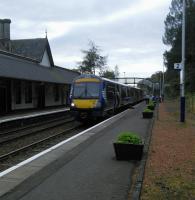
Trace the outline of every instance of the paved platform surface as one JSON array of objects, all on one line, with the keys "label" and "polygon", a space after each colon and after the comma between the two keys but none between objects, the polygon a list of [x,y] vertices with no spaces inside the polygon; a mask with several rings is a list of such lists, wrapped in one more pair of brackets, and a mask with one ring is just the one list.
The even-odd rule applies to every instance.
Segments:
[{"label": "paved platform surface", "polygon": [[[29,173],[29,171],[35,171],[37,172],[24,180],[18,182],[22,183],[15,186],[12,190],[0,198],[3,200],[18,200],[16,199],[25,200],[112,200],[126,200],[131,182],[131,177],[136,163],[131,161],[116,161],[113,148],[113,144],[118,134],[122,131],[134,131],[140,134],[143,139],[147,137],[151,121],[150,119],[142,119],[142,111],[145,106],[145,103],[141,103],[133,109],[130,109],[119,115],[115,118],[107,122],[95,127],[79,137],[62,145],[60,150],[56,151],[58,155],[50,153],[44,157],[30,163],[30,166],[24,166],[23,172],[21,168],[17,171],[0,178],[5,180],[0,182],[0,188],[6,184],[7,184],[7,188],[13,182]],[[40,170],[34,170],[38,165],[42,166],[42,162],[48,162],[52,156],[56,162],[49,162],[49,164]]]},{"label": "paved platform surface", "polygon": [[36,110],[24,111],[21,113],[14,113],[8,114],[4,116],[1,116],[0,119],[0,124],[3,123],[15,120],[24,119],[40,116],[51,114],[67,111],[71,110],[67,107],[64,108],[47,108],[43,110]]}]

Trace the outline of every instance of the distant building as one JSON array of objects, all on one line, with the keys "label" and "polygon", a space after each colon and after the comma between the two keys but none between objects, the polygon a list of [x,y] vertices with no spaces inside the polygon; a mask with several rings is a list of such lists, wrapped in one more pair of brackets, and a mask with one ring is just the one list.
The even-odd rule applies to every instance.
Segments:
[{"label": "distant building", "polygon": [[80,73],[60,67],[54,65],[53,59],[49,43],[47,38],[12,40],[10,38],[10,26],[11,20],[7,19],[1,19],[0,22],[0,115],[17,110],[28,109],[41,109],[53,106],[67,106],[70,87],[72,80]]}]

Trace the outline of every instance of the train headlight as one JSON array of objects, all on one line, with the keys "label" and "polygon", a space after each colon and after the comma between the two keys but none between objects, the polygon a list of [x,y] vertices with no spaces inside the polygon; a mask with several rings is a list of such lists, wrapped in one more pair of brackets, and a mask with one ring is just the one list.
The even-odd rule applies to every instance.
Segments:
[{"label": "train headlight", "polygon": [[72,101],[71,106],[72,107],[76,106],[75,105]]}]

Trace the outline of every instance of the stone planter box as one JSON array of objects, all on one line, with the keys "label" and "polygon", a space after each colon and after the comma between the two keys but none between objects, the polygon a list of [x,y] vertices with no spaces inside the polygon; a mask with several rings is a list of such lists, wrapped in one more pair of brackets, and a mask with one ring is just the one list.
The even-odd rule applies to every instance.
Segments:
[{"label": "stone planter box", "polygon": [[142,112],[143,116],[143,118],[152,118],[153,116],[153,112]]},{"label": "stone planter box", "polygon": [[117,161],[118,160],[141,160],[142,157],[144,144],[131,144],[117,143],[113,143],[114,148]]}]

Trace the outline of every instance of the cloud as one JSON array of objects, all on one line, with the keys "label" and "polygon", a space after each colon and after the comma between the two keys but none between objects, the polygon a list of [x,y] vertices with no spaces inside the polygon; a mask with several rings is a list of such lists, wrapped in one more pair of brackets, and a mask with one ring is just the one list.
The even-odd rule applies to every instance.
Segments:
[{"label": "cloud", "polygon": [[[27,20],[28,19],[21,19],[18,26],[24,29],[29,29],[30,25],[32,28],[33,22],[37,24],[33,27],[36,27],[42,34],[47,28],[47,30],[50,35],[50,39],[52,39],[65,35],[69,34],[74,31],[80,29],[85,28],[89,28],[98,27],[119,22],[119,21],[131,18],[134,19],[135,16],[139,18],[139,15],[143,15],[162,6],[166,4],[166,1],[158,0],[141,0],[139,1],[134,1],[133,3],[125,4],[127,5],[123,8],[117,9],[119,10],[114,9],[108,14],[105,12],[101,12],[101,9],[97,10],[96,12],[94,9],[89,11],[89,10],[92,6],[90,3],[85,10],[87,10],[91,15],[91,17],[89,17],[89,13],[85,15],[81,14],[81,18],[74,19],[74,16],[71,20],[67,20],[67,18],[61,17],[60,19],[55,17],[51,17],[53,16],[52,14],[48,14],[48,18],[45,20],[43,20],[38,23],[35,21],[31,19]],[[72,10],[74,4],[66,4],[60,3],[65,6],[65,10],[66,10],[66,6],[71,8]],[[51,8],[46,7],[46,11],[50,11]],[[98,14],[92,14],[94,11],[97,13],[102,13],[102,15]],[[72,15],[72,16],[77,15],[78,15],[78,11]],[[56,5],[54,6],[50,1],[51,7],[53,6],[56,7]],[[34,36],[37,33],[39,32],[34,32]],[[40,9],[39,7],[38,10]],[[82,9],[81,12],[82,14]]]},{"label": "cloud", "polygon": [[166,1],[158,0],[142,0],[135,3],[133,5],[129,5],[128,7],[105,17],[104,23],[118,21],[116,20],[121,20],[128,17],[142,14],[158,8],[165,4]]},{"label": "cloud", "polygon": [[[58,65],[64,67],[62,66],[67,67],[76,68],[76,65],[73,66],[72,63],[77,63],[81,61],[81,57],[79,56],[70,56],[59,54],[55,55],[54,53],[54,59],[55,63],[58,63]],[[65,65],[63,64],[66,63]]]},{"label": "cloud", "polygon": [[16,2],[12,0],[2,0],[0,7],[1,11],[0,18],[12,18],[11,31],[11,39],[24,38],[30,38],[45,37],[45,30],[47,29],[49,39],[55,63],[59,65],[71,68],[76,66],[77,62],[81,60],[83,55],[80,49],[87,49],[89,40],[93,40],[103,50],[101,54],[108,55],[108,64],[111,68],[118,64],[121,71],[125,71],[130,73],[137,72],[141,74],[143,71],[147,74],[156,70],[157,71],[162,68],[162,56],[164,49],[161,39],[164,32],[164,21],[171,0],[125,0],[121,1],[115,0],[104,0],[103,3],[97,0],[73,0],[69,1],[59,0],[58,2],[47,0],[36,0],[32,1],[20,0]]}]

